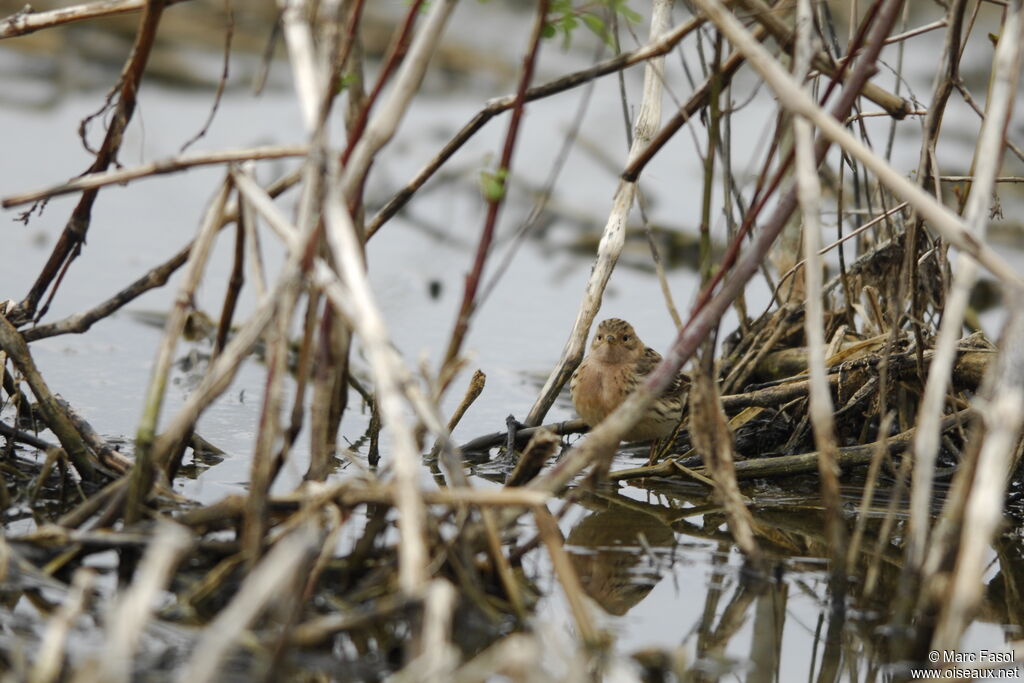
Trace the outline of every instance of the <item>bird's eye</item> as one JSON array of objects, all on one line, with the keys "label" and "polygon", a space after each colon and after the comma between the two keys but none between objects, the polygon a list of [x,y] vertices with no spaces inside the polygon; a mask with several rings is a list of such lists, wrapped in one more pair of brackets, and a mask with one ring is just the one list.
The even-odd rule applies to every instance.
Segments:
[{"label": "bird's eye", "polygon": [[603,335],[598,334],[596,338],[599,342],[600,341],[603,339]]},{"label": "bird's eye", "polygon": [[626,342],[630,341],[631,337],[630,335],[626,334],[627,335],[623,335],[622,339],[625,343]]}]

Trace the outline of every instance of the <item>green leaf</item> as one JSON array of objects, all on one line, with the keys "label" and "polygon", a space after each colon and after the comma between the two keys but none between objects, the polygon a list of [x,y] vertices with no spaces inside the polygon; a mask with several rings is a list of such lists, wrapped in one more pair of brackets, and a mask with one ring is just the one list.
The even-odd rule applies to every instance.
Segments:
[{"label": "green leaf", "polygon": [[506,190],[505,181],[508,173],[507,169],[500,169],[496,172],[493,172],[485,170],[480,172],[480,183],[482,192],[486,201],[491,202],[496,202],[500,201],[504,198]]},{"label": "green leaf", "polygon": [[642,21],[642,16],[638,13],[627,6],[623,4],[616,8],[621,16],[622,16],[628,21],[632,23],[638,23]]},{"label": "green leaf", "polygon": [[599,38],[610,47],[612,46],[612,37],[603,19],[598,15],[590,13],[586,13],[581,17],[585,25]]}]

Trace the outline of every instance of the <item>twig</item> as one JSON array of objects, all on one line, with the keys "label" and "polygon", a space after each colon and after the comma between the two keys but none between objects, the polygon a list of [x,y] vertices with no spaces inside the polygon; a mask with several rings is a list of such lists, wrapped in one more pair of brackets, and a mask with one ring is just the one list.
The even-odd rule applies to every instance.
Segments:
[{"label": "twig", "polygon": [[[549,376],[524,422],[528,426],[537,426],[541,422],[563,386],[582,360],[584,345],[603,298],[603,294],[624,244],[625,226],[637,189],[635,181],[621,180],[615,193],[607,221],[602,233],[597,255],[573,326],[558,363]],[[661,101],[663,86],[664,59],[656,56],[645,65],[643,96],[635,124],[635,133],[628,157],[631,162],[648,146],[661,118]],[[652,41],[667,30],[669,25],[671,2],[660,0],[653,5],[650,33]]]},{"label": "twig", "polygon": [[[106,170],[115,159],[123,140],[123,134],[129,123],[135,110],[137,94],[144,70],[154,43],[156,32],[167,0],[147,0],[132,50],[120,76],[120,95],[102,144],[87,172],[92,173]],[[84,192],[67,223],[40,274],[26,296],[8,316],[13,323],[22,324],[32,319],[39,319],[45,312],[48,304],[37,310],[40,301],[55,279],[61,277],[80,252],[90,225],[92,208],[98,193],[95,188]],[[60,281],[58,279],[50,296],[54,296]]]},{"label": "twig", "polygon": [[539,0],[533,25],[523,60],[523,65],[498,168],[490,177],[491,187],[485,190],[487,212],[471,270],[466,277],[463,296],[439,373],[440,392],[444,392],[455,375],[458,365],[457,361],[464,339],[469,327],[469,321],[476,309],[477,292],[493,238],[501,208],[507,193],[507,180],[525,106],[525,93],[532,79],[542,34],[547,18],[548,0]]},{"label": "twig", "polygon": [[35,660],[30,679],[31,683],[51,683],[59,679],[64,659],[68,635],[76,620],[83,612],[96,579],[96,571],[86,568],[79,568],[74,575],[69,593],[62,604],[52,617],[35,656]]},{"label": "twig", "polygon": [[[815,444],[820,455],[819,464],[820,485],[827,512],[828,539],[833,560],[833,577],[845,581],[845,528],[843,524],[837,471],[838,451],[835,433],[834,411],[825,364],[826,356],[822,284],[824,265],[819,251],[821,242],[820,225],[821,190],[814,151],[813,130],[808,121],[798,116],[793,119],[798,194],[802,211],[805,286],[805,333],[807,338],[810,391],[808,408],[813,428]],[[803,79],[812,62],[812,13],[810,0],[799,0],[797,14],[797,37],[794,75],[797,80]]]},{"label": "twig", "polygon": [[147,551],[131,585],[116,601],[111,613],[98,674],[94,681],[127,681],[131,679],[134,654],[146,626],[156,608],[156,599],[170,581],[177,563],[192,544],[191,534],[182,526],[168,522],[161,522],[151,540]]},{"label": "twig", "polygon": [[54,433],[71,460],[76,470],[83,480],[92,481],[96,479],[98,474],[93,454],[89,451],[86,445],[38,370],[23,338],[10,322],[0,314],[0,348],[6,352],[28,384],[36,398],[39,409],[47,425]]},{"label": "twig", "polygon": [[[610,59],[589,68],[528,89],[525,94],[525,101],[529,102],[564,92],[599,77],[620,71],[634,65],[665,54],[705,21],[699,17],[690,20],[655,38],[639,49]],[[513,93],[491,101],[467,123],[417,175],[401,190],[392,197],[367,225],[367,239],[373,236],[380,227],[397,213],[408,201],[434,174],[442,165],[494,116],[512,108],[517,98]]]},{"label": "twig", "polygon": [[246,578],[238,592],[231,601],[205,629],[205,637],[200,640],[187,666],[183,668],[176,680],[182,683],[205,683],[216,680],[218,671],[231,646],[271,600],[283,600],[289,592],[286,587],[294,583],[299,570],[316,548],[316,535],[307,527],[301,527],[278,541],[274,547]]},{"label": "twig", "polygon": [[115,184],[125,184],[132,181],[157,175],[166,174],[201,166],[225,164],[250,160],[265,160],[305,156],[310,151],[307,145],[277,145],[216,152],[202,152],[190,154],[184,154],[130,168],[120,168],[110,171],[102,171],[85,174],[60,185],[6,197],[2,203],[3,208],[8,208],[53,197],[85,190],[92,190]]},{"label": "twig", "polygon": [[[928,535],[934,466],[939,444],[938,422],[942,413],[962,326],[963,318],[977,274],[977,263],[962,253],[958,258],[951,290],[946,298],[943,314],[918,419],[918,437],[914,448],[915,463],[911,494],[911,517],[908,559],[912,566],[919,567],[924,561]],[[1024,38],[1024,23],[1021,19],[1019,1],[1009,9],[1002,28],[1002,38],[997,45],[993,61],[993,79],[973,164],[974,177],[964,214],[964,220],[972,238],[984,244],[995,177],[1001,165],[1005,139],[1016,94],[1022,57],[1021,42]]]},{"label": "twig", "polygon": [[[1010,475],[1013,455],[1021,438],[1021,428],[1024,422],[1024,292],[1018,289],[1009,303],[1009,317],[1000,340],[1002,352],[986,380],[983,400],[978,408],[986,427],[985,439],[977,459],[974,477],[960,527],[955,568],[950,579],[950,590],[942,602],[942,609],[931,647],[956,648],[967,625],[982,597],[987,551],[1001,523],[1007,482]],[[1014,2],[1008,9],[1007,27],[1020,25],[1021,2]],[[1016,34],[1004,32],[1004,39]],[[1011,38],[1006,42],[1020,42]]]},{"label": "twig", "polygon": [[[27,9],[16,12],[0,22],[0,39],[10,38],[31,33],[40,30],[78,21],[124,13],[136,12],[145,8],[148,0],[101,0],[96,2],[87,3],[41,12],[33,12],[28,4]],[[164,5],[169,6],[187,0],[164,0]]]},{"label": "twig", "polygon": [[230,190],[230,179],[226,179],[221,185],[206,214],[193,247],[190,251],[185,275],[174,306],[165,324],[165,334],[157,353],[136,436],[136,461],[132,472],[125,518],[130,523],[136,521],[141,517],[141,505],[149,490],[157,465],[153,458],[153,449],[157,427],[175,349],[192,306],[193,295],[200,281],[215,238]]},{"label": "twig", "polygon": [[[479,396],[485,387],[486,380],[486,376],[481,370],[477,369],[474,373],[467,388],[465,395],[448,422],[447,429],[449,433],[453,432],[455,428],[461,420],[467,410]],[[430,458],[435,459],[441,451],[443,447],[442,439],[438,438],[431,449]]]},{"label": "twig", "polygon": [[545,507],[535,507],[533,513],[539,534],[549,553],[553,568],[568,602],[581,638],[586,645],[597,647],[602,643],[603,637],[594,624],[587,604],[583,598],[583,588],[564,547],[564,540],[556,522],[550,511]]},{"label": "twig", "polygon": [[[517,430],[516,435],[516,446],[525,445],[535,433],[543,429],[560,436],[586,432],[589,428],[580,418],[556,423],[551,423],[535,427],[528,427]],[[507,438],[507,432],[497,432],[478,437],[460,446],[459,450],[465,452],[477,452],[503,444]]]}]

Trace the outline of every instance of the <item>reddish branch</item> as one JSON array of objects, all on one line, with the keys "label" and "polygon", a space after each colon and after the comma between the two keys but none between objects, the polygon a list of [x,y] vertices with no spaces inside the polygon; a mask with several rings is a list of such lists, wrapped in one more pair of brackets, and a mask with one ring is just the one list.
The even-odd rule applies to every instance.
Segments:
[{"label": "reddish branch", "polygon": [[[739,294],[765,257],[775,239],[785,226],[797,203],[796,191],[793,187],[779,202],[764,228],[757,234],[744,255],[737,263],[719,292],[711,297],[715,282],[708,283],[691,317],[662,362],[643,385],[646,390],[658,395],[664,390]],[[838,121],[844,121],[865,84],[874,71],[875,63],[902,4],[902,0],[886,0],[877,15],[865,44],[865,52],[844,87],[831,113]],[[815,148],[816,161],[820,166],[831,143],[826,137],[820,135]]]},{"label": "reddish branch", "polygon": [[[132,50],[121,75],[120,96],[112,119],[102,144],[96,154],[96,159],[85,173],[96,173],[106,170],[115,160],[122,143],[124,132],[135,110],[138,88],[153,45],[157,28],[167,0],[148,0],[140,24]],[[47,304],[36,314],[38,305],[44,293],[54,284],[50,297],[52,301],[60,282],[54,283],[55,278],[62,277],[67,268],[80,252],[91,222],[91,212],[99,189],[85,190],[42,271],[26,297],[8,317],[16,325],[24,324],[32,319],[39,319],[46,312]]]},{"label": "reddish branch", "polygon": [[352,151],[364,132],[371,109],[378,98],[384,86],[397,66],[405,55],[416,20],[419,15],[423,0],[415,0],[410,6],[403,24],[401,28],[390,45],[381,71],[370,94],[365,101],[350,132],[346,148],[343,153],[341,159],[343,165],[347,164]]},{"label": "reddish branch", "polygon": [[532,77],[543,28],[545,24],[549,4],[548,0],[539,0],[537,13],[517,90],[500,162],[495,179],[499,191],[487,193],[488,210],[472,269],[466,278],[464,295],[445,356],[441,372],[441,385],[443,390],[454,375],[452,371],[468,327],[468,322],[475,308],[476,296],[486,259],[490,249],[498,217],[507,189],[506,179],[508,175],[525,105],[527,90]]}]

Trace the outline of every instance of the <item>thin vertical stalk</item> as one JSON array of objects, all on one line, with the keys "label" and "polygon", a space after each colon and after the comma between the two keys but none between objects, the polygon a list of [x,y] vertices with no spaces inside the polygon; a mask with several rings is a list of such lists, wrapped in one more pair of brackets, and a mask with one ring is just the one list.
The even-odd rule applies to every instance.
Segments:
[{"label": "thin vertical stalk", "polygon": [[501,208],[507,193],[507,178],[511,170],[512,159],[525,108],[525,95],[533,76],[543,30],[546,23],[549,0],[539,0],[535,17],[521,71],[520,77],[498,168],[491,178],[493,185],[485,193],[487,212],[471,271],[466,277],[462,300],[439,373],[440,391],[443,393],[456,373],[458,355],[468,328],[470,318],[475,311],[477,292],[493,238]]},{"label": "thin vertical stalk", "polygon": [[[958,257],[951,292],[947,298],[922,402],[914,447],[914,473],[911,497],[911,528],[908,558],[912,567],[919,568],[924,561],[928,537],[934,468],[940,439],[939,427],[956,352],[956,348],[963,326],[963,317],[978,270],[976,262],[962,252]],[[964,215],[965,224],[978,242],[984,242],[995,177],[999,171],[1005,147],[1004,143],[1016,95],[1021,63],[1021,42],[1024,38],[1024,23],[1021,19],[1021,2],[1015,0],[1008,7],[993,62],[993,78],[974,160],[973,180]]]},{"label": "thin vertical stalk", "polygon": [[[834,410],[825,362],[826,348],[824,325],[823,261],[821,254],[821,228],[820,223],[821,189],[814,149],[813,131],[810,122],[796,115],[793,120],[798,195],[803,219],[803,245],[805,264],[805,332],[808,344],[809,391],[809,410],[817,452],[822,498],[826,508],[827,536],[832,556],[834,577],[845,577],[845,533],[840,505],[838,474],[838,448],[835,438]],[[806,77],[814,51],[812,40],[813,15],[810,0],[799,0],[797,7],[797,28],[796,57],[794,65],[795,76],[801,80]]]},{"label": "thin vertical stalk", "polygon": [[224,181],[207,211],[190,253],[181,285],[172,310],[165,325],[165,333],[156,358],[136,435],[136,460],[132,472],[124,519],[130,524],[141,517],[141,505],[150,488],[157,464],[154,460],[154,448],[157,426],[164,400],[169,373],[177,343],[183,331],[187,316],[192,307],[193,297],[206,265],[212,245],[221,224],[221,220],[231,188],[230,176]]},{"label": "thin vertical stalk", "polygon": [[[539,425],[564,385],[582,360],[585,342],[602,300],[603,294],[624,244],[625,226],[636,192],[635,180],[621,180],[614,196],[611,209],[599,243],[597,255],[572,329],[557,366],[553,369],[524,422],[530,426]],[[627,161],[627,166],[643,153],[656,133],[661,117],[661,101],[663,89],[664,57],[649,59],[645,66],[643,94],[639,113],[636,120],[633,140]],[[668,30],[671,15],[672,0],[657,0],[653,6],[650,33],[651,42]]]}]

